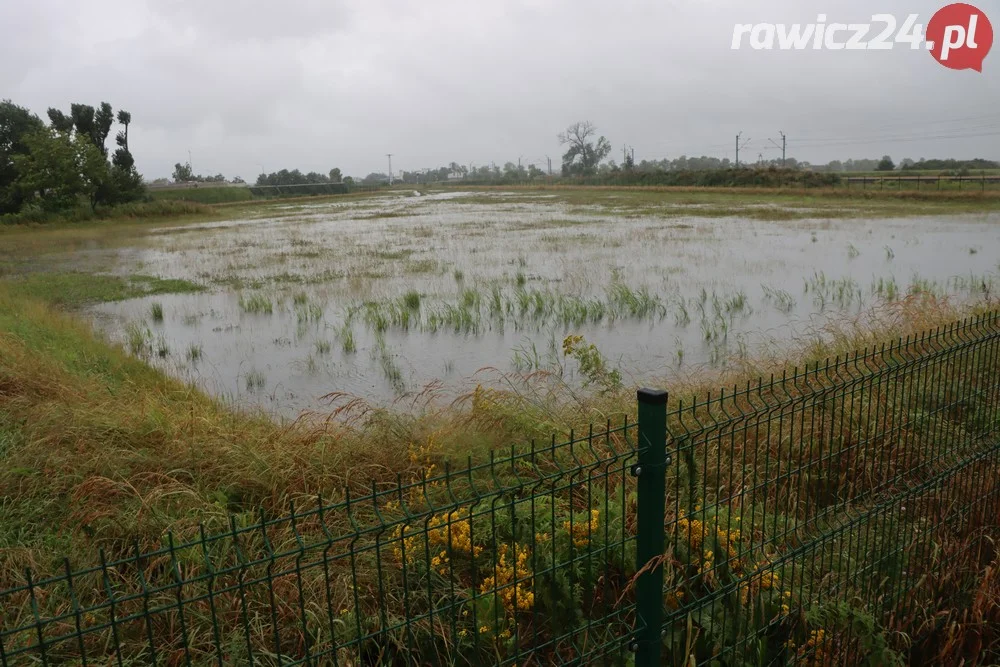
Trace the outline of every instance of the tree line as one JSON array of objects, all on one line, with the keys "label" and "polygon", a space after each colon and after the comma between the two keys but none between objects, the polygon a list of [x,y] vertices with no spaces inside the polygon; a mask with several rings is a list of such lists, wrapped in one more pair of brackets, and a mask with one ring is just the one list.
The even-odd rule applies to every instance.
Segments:
[{"label": "tree line", "polygon": [[[0,103],[0,215],[21,213],[33,209],[49,212],[59,212],[86,204],[94,211],[99,206],[112,206],[141,199],[145,191],[142,176],[137,172],[129,144],[129,128],[132,121],[130,112],[121,109],[115,114],[111,105],[104,101],[98,107],[77,103],[72,104],[68,113],[56,108],[48,108],[47,124],[30,110],[3,99]],[[107,140],[116,122],[119,127],[114,139],[117,148],[109,154]]]}]

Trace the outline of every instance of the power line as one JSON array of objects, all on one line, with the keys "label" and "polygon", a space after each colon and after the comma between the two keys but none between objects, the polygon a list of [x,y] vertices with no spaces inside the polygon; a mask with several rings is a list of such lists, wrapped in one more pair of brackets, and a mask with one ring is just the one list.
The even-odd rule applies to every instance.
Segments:
[{"label": "power line", "polygon": [[773,139],[768,139],[776,148],[780,148],[782,151],[782,167],[786,166],[786,155],[787,139],[785,134],[783,131],[779,131],[782,141],[781,146],[778,146],[777,142]]},{"label": "power line", "polygon": [[735,165],[738,169],[739,165],[739,153],[741,149],[746,147],[750,141],[749,137],[741,146],[740,139],[741,141],[742,131],[736,135],[736,144]]}]

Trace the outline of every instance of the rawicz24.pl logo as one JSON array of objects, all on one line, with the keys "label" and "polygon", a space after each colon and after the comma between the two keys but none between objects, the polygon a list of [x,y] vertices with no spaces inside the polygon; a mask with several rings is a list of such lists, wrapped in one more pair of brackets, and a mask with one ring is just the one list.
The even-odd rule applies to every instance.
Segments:
[{"label": "rawicz24.pl logo", "polygon": [[732,49],[737,50],[747,45],[754,50],[889,50],[898,45],[908,45],[911,50],[926,49],[943,66],[956,70],[969,69],[982,73],[982,63],[991,49],[993,41],[993,28],[986,14],[974,6],[963,3],[955,3],[942,8],[930,19],[925,33],[918,14],[909,14],[901,24],[892,14],[874,14],[870,23],[850,24],[827,22],[827,14],[820,14],[814,24],[737,24],[733,31]]}]

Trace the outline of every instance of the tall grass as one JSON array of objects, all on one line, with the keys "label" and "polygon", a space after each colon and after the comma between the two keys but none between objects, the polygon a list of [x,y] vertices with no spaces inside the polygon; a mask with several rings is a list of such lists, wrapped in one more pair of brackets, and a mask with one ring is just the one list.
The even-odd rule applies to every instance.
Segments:
[{"label": "tall grass", "polygon": [[186,201],[151,201],[124,204],[113,207],[101,207],[95,210],[86,205],[59,212],[47,212],[40,209],[29,209],[17,214],[0,215],[0,225],[19,225],[85,222],[95,220],[137,220],[189,216],[212,218],[217,213],[211,208],[198,203]]},{"label": "tall grass", "polygon": [[213,204],[246,201],[252,200],[253,196],[249,188],[244,187],[210,186],[191,188],[160,188],[150,189],[149,194],[154,201],[161,202],[173,201],[192,202],[203,204]]}]

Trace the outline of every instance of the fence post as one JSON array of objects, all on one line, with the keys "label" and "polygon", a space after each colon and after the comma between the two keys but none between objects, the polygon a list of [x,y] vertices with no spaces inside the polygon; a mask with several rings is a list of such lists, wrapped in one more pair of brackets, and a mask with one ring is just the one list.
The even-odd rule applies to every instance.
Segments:
[{"label": "fence post", "polygon": [[651,562],[663,556],[665,543],[664,523],[665,517],[665,468],[668,462],[666,450],[666,415],[667,391],[644,389],[638,389],[638,460],[631,473],[637,477],[637,571],[641,572],[636,581],[636,615],[637,631],[631,646],[636,653],[635,667],[658,667],[661,663],[662,646],[661,631],[663,612],[663,589],[664,571],[661,562],[644,570]]}]

